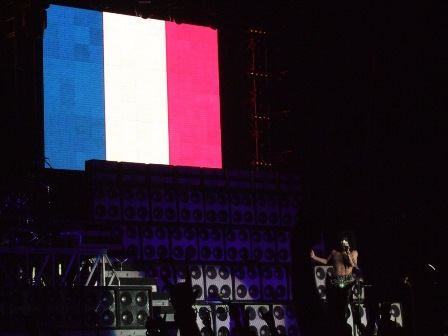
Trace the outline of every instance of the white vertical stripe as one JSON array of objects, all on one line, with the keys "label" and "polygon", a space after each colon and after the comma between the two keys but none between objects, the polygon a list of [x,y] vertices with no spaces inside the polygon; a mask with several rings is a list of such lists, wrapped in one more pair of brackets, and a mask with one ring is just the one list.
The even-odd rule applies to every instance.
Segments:
[{"label": "white vertical stripe", "polygon": [[137,162],[146,163],[169,164],[168,110],[167,95],[166,56],[165,25],[164,21],[147,19],[110,13],[104,13],[104,51],[106,142],[106,159],[113,161]]}]

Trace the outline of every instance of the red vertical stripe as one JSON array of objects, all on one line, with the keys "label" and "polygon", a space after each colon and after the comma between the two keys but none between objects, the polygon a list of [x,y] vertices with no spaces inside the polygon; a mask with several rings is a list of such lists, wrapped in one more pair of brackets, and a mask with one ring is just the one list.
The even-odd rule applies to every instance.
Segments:
[{"label": "red vertical stripe", "polygon": [[170,165],[179,165],[218,168],[222,168],[220,116],[217,32],[209,28],[184,24],[180,25],[172,22],[166,22],[166,40],[168,97]]}]

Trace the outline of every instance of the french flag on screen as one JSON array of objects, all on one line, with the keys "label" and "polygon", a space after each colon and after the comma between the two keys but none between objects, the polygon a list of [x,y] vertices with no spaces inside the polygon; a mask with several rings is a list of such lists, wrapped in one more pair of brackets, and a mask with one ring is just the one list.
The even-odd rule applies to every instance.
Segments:
[{"label": "french flag on screen", "polygon": [[219,93],[217,32],[211,28],[149,19],[145,20],[138,17],[52,5],[48,10],[48,25],[44,37],[44,121],[45,155],[52,160],[54,168],[83,169],[85,160],[94,159],[217,168],[222,168]]}]

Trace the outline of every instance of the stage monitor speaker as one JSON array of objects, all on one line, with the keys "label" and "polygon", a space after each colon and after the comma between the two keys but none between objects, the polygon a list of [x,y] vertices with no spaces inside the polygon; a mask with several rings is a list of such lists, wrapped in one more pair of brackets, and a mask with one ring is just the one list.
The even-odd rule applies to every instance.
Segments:
[{"label": "stage monitor speaker", "polygon": [[118,326],[122,328],[136,329],[145,328],[145,324],[148,316],[150,316],[151,308],[151,290],[142,288],[121,288],[117,290],[117,304],[118,302],[117,312]]},{"label": "stage monitor speaker", "polygon": [[85,327],[92,328],[109,328],[117,326],[116,308],[115,299],[115,293],[112,289],[97,287],[86,287],[84,291],[84,319],[83,319]]}]

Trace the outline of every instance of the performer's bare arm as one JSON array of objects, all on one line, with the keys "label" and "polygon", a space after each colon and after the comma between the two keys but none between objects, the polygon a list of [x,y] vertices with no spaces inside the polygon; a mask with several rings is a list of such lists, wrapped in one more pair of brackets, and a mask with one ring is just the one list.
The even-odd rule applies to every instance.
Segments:
[{"label": "performer's bare arm", "polygon": [[311,259],[312,259],[326,265],[330,262],[332,258],[332,253],[327,259],[316,256],[313,250],[311,250],[310,255]]}]

